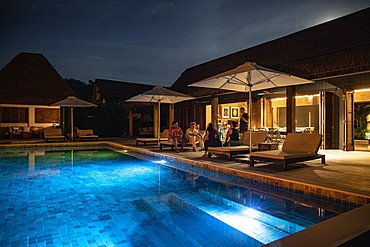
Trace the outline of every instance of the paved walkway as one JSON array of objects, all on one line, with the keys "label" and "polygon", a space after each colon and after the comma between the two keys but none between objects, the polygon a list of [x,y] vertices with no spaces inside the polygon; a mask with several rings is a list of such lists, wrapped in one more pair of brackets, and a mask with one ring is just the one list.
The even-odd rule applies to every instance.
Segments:
[{"label": "paved walkway", "polygon": [[[326,164],[323,165],[319,159],[295,164],[288,166],[288,171],[284,171],[283,166],[264,163],[257,164],[255,167],[251,167],[246,163],[227,160],[226,156],[213,156],[212,158],[202,157],[203,152],[194,152],[188,147],[186,152],[177,153],[172,152],[170,148],[165,148],[160,151],[158,147],[152,146],[136,146],[136,142],[134,139],[122,138],[100,138],[100,141],[110,141],[125,145],[138,147],[165,154],[194,160],[219,165],[226,167],[279,178],[287,179],[329,188],[370,196],[370,152],[362,151],[345,152],[338,150],[324,150],[319,152],[326,155]],[[0,144],[10,144],[9,140],[0,140]],[[22,144],[27,143],[27,141],[24,141],[17,144]],[[33,140],[33,143],[42,141]]]}]

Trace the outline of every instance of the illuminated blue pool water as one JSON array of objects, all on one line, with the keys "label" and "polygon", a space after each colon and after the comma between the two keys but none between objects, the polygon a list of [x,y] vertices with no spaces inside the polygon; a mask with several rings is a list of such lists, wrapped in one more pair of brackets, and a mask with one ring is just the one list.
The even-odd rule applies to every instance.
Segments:
[{"label": "illuminated blue pool water", "polygon": [[117,149],[82,147],[74,148],[30,149],[0,151],[0,246],[260,246],[313,225],[351,209],[350,205],[340,204],[302,195],[225,175],[199,169],[176,163]]}]

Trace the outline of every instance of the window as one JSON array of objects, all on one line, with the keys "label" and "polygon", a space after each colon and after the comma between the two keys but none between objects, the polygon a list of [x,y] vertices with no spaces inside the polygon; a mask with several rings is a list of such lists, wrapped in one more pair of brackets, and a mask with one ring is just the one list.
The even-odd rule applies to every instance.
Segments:
[{"label": "window", "polygon": [[2,107],[2,122],[5,123],[28,123],[28,108],[12,107]]},{"label": "window", "polygon": [[38,123],[52,123],[59,122],[60,116],[60,110],[58,109],[40,108],[36,108],[35,111],[35,122]]}]

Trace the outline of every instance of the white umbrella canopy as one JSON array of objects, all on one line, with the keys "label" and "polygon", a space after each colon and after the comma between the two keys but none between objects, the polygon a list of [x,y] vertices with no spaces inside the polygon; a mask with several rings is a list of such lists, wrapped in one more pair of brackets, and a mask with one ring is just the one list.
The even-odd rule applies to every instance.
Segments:
[{"label": "white umbrella canopy", "polygon": [[[170,104],[188,100],[195,99],[194,97],[184,94],[171,90],[164,88],[160,86],[157,86],[152,89],[143,93],[126,100],[126,102],[156,102],[158,103],[159,115],[159,125],[157,126],[160,126],[160,104],[163,103],[170,103]],[[158,143],[159,145],[160,138],[159,134],[160,128],[158,128]]]},{"label": "white umbrella canopy", "polygon": [[77,98],[73,96],[70,96],[65,99],[52,104],[49,106],[58,106],[71,107],[71,138],[73,141],[73,107],[97,107],[97,105],[91,103]]},{"label": "white umbrella canopy", "polygon": [[176,103],[187,100],[195,99],[194,97],[184,94],[171,90],[164,88],[160,86],[157,86],[152,89],[148,91],[133,97],[125,101],[128,102],[151,102],[170,103]]},{"label": "white umbrella canopy", "polygon": [[203,87],[221,89],[244,92],[248,91],[248,86],[252,91],[256,91],[276,87],[282,87],[302,84],[311,83],[315,82],[305,79],[301,78],[282,72],[263,67],[251,62],[248,62],[243,65],[239,66],[238,67],[216,75],[194,83],[188,86]]},{"label": "white umbrella canopy", "polygon": [[248,62],[235,68],[199,81],[189,85],[195,87],[202,87],[228,90],[241,92],[245,92],[249,91],[249,113],[250,151],[252,150],[251,143],[252,143],[251,134],[251,116],[252,112],[251,108],[252,102],[251,92],[266,89],[277,87],[281,87],[304,84],[310,83],[314,83],[313,81],[293,76],[287,73],[281,72],[260,66],[252,62]]},{"label": "white umbrella canopy", "polygon": [[97,105],[91,103],[77,98],[73,96],[70,96],[65,99],[52,104],[51,106],[57,106],[74,107],[97,107]]}]

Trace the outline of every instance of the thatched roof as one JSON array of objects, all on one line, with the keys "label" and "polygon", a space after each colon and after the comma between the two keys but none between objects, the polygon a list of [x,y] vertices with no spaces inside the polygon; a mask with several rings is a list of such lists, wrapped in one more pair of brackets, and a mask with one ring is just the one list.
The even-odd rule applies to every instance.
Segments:
[{"label": "thatched roof", "polygon": [[110,103],[123,102],[127,100],[132,97],[154,88],[154,86],[150,85],[134,83],[127,82],[117,81],[102,79],[95,79],[95,83],[93,84],[99,88],[100,92],[107,103]]},{"label": "thatched roof", "polygon": [[0,104],[14,104],[37,105],[48,105],[64,99],[70,96],[77,96],[74,92],[49,62],[42,54],[26,53],[22,52],[10,61],[4,68],[0,70]]},{"label": "thatched roof", "polygon": [[[315,79],[352,73],[362,71],[370,71],[370,7],[352,14],[279,38],[211,61],[186,69],[171,87],[173,90],[184,90],[190,84],[231,69],[248,62],[255,62],[260,65],[309,79]],[[201,94],[198,90],[197,94]]]}]

